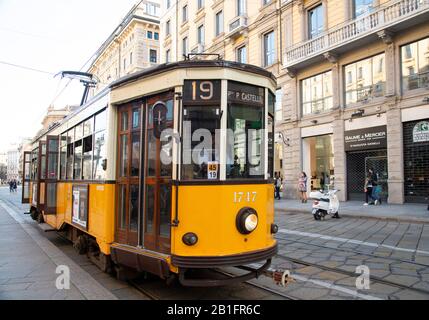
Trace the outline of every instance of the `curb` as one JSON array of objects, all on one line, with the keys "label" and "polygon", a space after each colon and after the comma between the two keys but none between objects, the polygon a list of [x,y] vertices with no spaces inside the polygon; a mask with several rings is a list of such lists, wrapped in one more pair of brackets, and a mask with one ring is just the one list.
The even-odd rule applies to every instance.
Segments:
[{"label": "curb", "polygon": [[[429,218],[409,217],[397,216],[399,217],[387,216],[362,215],[361,214],[345,213],[343,212],[339,215],[342,217],[354,218],[359,219],[367,219],[387,221],[398,222],[410,223],[429,224]],[[312,214],[307,210],[291,209],[289,210],[281,208],[276,208],[275,211],[280,212],[291,214]]]}]

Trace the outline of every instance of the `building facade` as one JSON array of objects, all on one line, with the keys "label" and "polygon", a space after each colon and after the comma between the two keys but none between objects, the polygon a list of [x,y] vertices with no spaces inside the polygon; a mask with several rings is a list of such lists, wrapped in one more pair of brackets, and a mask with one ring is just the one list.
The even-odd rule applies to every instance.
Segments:
[{"label": "building facade", "polygon": [[305,171],[309,177],[309,190],[330,187],[339,189],[340,200],[364,200],[364,180],[369,169],[373,168],[378,175],[379,183],[382,187],[382,198],[390,203],[423,202],[429,195],[429,0],[349,0],[310,0],[289,2],[285,11],[284,26],[285,33],[284,68],[288,75],[283,87],[283,114],[278,129],[289,142],[284,148],[283,156],[286,196],[292,199],[297,196],[297,178],[300,171]]},{"label": "building facade", "polygon": [[19,181],[19,155],[18,146],[16,145],[11,145],[8,151],[7,152],[7,181],[9,181],[14,180]]},{"label": "building facade", "polygon": [[160,59],[159,45],[160,39],[159,23],[160,13],[160,5],[158,0],[151,1],[140,1],[135,5],[98,50],[95,58],[88,71],[90,73],[96,76],[98,82],[95,88],[90,93],[94,96],[112,82],[121,77],[158,64]]},{"label": "building facade", "polygon": [[[189,54],[215,54],[203,58],[214,59],[219,57],[225,60],[234,61],[251,64],[265,68],[274,74],[278,80],[277,101],[276,110],[278,114],[277,118],[281,120],[283,94],[282,89],[285,85],[287,74],[283,67],[282,59],[285,35],[284,30],[284,17],[288,1],[282,0],[262,0],[258,1],[240,0],[164,0],[162,4],[161,31],[161,62],[165,63],[182,60]],[[276,157],[275,166],[275,171],[280,173],[283,169],[283,163],[281,157]],[[283,149],[282,136],[277,137],[276,152],[282,155]]]}]

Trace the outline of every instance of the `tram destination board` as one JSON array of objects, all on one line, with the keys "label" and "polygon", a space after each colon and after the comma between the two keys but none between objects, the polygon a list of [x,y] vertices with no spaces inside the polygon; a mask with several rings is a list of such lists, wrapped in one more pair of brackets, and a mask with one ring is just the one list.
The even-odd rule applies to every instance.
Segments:
[{"label": "tram destination board", "polygon": [[221,80],[186,80],[184,86],[183,101],[185,105],[220,105],[221,101]]}]

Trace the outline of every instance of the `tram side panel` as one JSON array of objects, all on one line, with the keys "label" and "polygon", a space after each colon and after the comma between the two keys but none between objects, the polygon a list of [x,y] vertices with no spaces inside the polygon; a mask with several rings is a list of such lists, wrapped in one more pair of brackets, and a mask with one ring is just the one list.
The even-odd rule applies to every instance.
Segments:
[{"label": "tram side panel", "polygon": [[[257,251],[273,247],[276,243],[270,229],[274,221],[274,197],[272,185],[263,184],[255,185],[227,185],[205,186],[179,186],[179,214],[178,218],[180,222],[178,228],[172,228],[172,255],[187,257],[198,256],[220,256],[237,255],[246,252]],[[255,209],[258,213],[259,223],[257,229],[249,235],[243,235],[237,230],[236,223],[237,216],[240,210],[247,207]],[[198,236],[198,241],[196,245],[192,246],[185,245],[182,239],[184,235],[191,232]],[[173,220],[175,208],[173,206]]]}]

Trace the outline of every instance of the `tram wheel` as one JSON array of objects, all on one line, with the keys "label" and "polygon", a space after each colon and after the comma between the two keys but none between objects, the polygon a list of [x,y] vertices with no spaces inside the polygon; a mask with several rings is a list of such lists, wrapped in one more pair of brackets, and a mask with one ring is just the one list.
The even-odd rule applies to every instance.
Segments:
[{"label": "tram wheel", "polygon": [[88,242],[85,236],[81,235],[80,236],[79,235],[75,241],[74,240],[73,246],[75,249],[79,254],[79,255],[83,255],[87,253],[88,251]]},{"label": "tram wheel", "polygon": [[44,223],[44,220],[42,212],[41,214],[40,212],[37,216],[36,221],[40,224]]},{"label": "tram wheel", "polygon": [[36,221],[38,217],[38,213],[36,209],[33,206],[30,210],[30,215],[32,219]]}]

